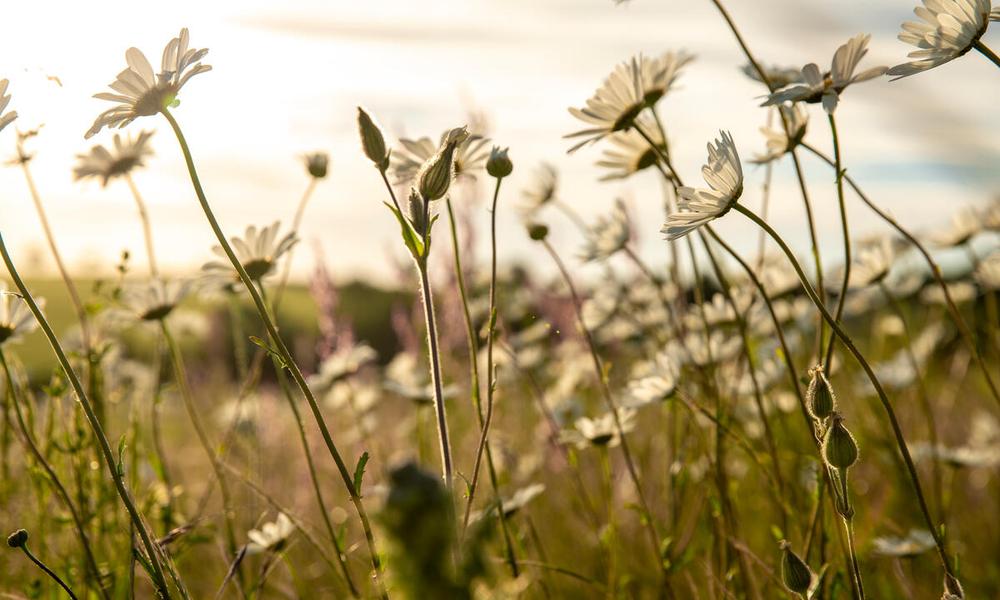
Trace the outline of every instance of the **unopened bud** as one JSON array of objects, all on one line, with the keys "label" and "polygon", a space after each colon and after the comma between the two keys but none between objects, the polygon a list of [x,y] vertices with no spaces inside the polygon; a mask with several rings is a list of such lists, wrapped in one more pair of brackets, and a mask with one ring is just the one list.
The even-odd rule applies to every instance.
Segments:
[{"label": "unopened bud", "polygon": [[29,535],[25,529],[19,529],[8,536],[7,541],[8,546],[12,548],[20,548],[26,545]]},{"label": "unopened bud", "polygon": [[329,157],[326,153],[320,152],[316,152],[305,155],[305,161],[308,172],[313,178],[320,179],[325,178],[328,172]]},{"label": "unopened bud", "polygon": [[492,149],[486,165],[486,169],[489,175],[498,179],[511,175],[513,167],[512,163],[508,156],[508,148],[501,149],[495,145]]},{"label": "unopened bud", "polygon": [[832,416],[832,423],[826,433],[822,448],[824,460],[831,466],[840,470],[844,470],[852,466],[857,461],[859,454],[858,447],[852,435],[843,423],[843,418],[840,414],[835,412]]},{"label": "unopened bud", "polygon": [[815,419],[822,420],[830,416],[836,408],[836,401],[829,381],[825,376],[822,366],[818,365],[810,369],[811,379],[807,391],[807,406],[810,412]]},{"label": "unopened bud", "polygon": [[791,550],[791,546],[787,541],[781,540],[780,545],[782,552],[781,570],[782,582],[789,591],[799,594],[806,594],[812,584],[813,574],[811,570],[805,562]]},{"label": "unopened bud", "polygon": [[528,234],[531,239],[535,241],[541,241],[545,240],[549,232],[549,228],[543,224],[533,223],[527,225]]},{"label": "unopened bud", "polygon": [[384,171],[388,169],[390,160],[389,155],[382,132],[369,115],[360,107],[358,107],[358,121],[359,131],[364,152],[380,171]]},{"label": "unopened bud", "polygon": [[426,232],[425,206],[424,201],[419,194],[415,190],[411,188],[408,200],[408,209],[410,222],[417,234],[423,236]]},{"label": "unopened bud", "polygon": [[456,148],[469,136],[465,126],[451,130],[444,138],[438,151],[425,162],[418,173],[417,178],[419,192],[425,200],[430,201],[437,200],[445,196],[450,186],[454,173],[454,160]]}]

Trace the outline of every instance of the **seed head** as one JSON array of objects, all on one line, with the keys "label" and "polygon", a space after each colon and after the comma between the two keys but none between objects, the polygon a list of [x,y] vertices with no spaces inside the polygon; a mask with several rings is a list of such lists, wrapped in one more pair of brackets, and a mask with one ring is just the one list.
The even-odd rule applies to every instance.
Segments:
[{"label": "seed head", "polygon": [[7,543],[10,548],[20,548],[26,545],[29,535],[25,529],[19,529],[7,537]]},{"label": "seed head", "polygon": [[512,163],[508,156],[508,147],[501,150],[498,146],[494,146],[487,161],[486,168],[489,175],[498,179],[511,175],[513,167]]},{"label": "seed head", "polygon": [[845,470],[852,466],[857,460],[859,455],[858,447],[852,435],[843,423],[844,419],[839,413],[835,412],[831,415],[832,423],[826,433],[822,446],[824,460],[832,467],[841,470]]},{"label": "seed head", "polygon": [[426,201],[438,200],[446,195],[454,175],[454,159],[457,146],[463,142],[469,135],[465,127],[452,129],[445,137],[441,146],[435,154],[424,163],[417,175],[418,190]]},{"label": "seed head", "polygon": [[782,551],[781,572],[782,580],[785,586],[791,591],[798,594],[806,594],[811,586],[813,578],[813,573],[806,563],[797,555],[791,550],[791,546],[787,541],[781,540],[780,545]]},{"label": "seed head", "polygon": [[807,407],[814,418],[818,420],[824,420],[832,414],[836,407],[836,400],[829,381],[825,376],[822,365],[817,365],[810,370],[811,378],[807,392]]},{"label": "seed head", "polygon": [[537,223],[527,224],[528,233],[530,238],[535,241],[544,241],[549,233],[549,229],[546,225]]},{"label": "seed head", "polygon": [[384,172],[388,169],[390,161],[389,153],[386,146],[384,137],[380,129],[366,112],[360,107],[358,107],[358,125],[363,149],[366,155],[375,165],[380,171]]}]

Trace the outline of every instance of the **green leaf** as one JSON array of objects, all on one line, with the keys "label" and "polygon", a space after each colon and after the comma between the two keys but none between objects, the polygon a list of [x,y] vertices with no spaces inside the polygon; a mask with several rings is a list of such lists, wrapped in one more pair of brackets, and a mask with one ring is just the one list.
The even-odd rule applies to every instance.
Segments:
[{"label": "green leaf", "polygon": [[384,201],[386,206],[396,217],[400,225],[402,238],[414,259],[422,258],[425,250],[423,243],[410,223],[396,207]]},{"label": "green leaf", "polygon": [[123,434],[120,439],[118,445],[118,459],[116,467],[117,474],[119,478],[123,478],[125,476],[124,455],[126,448],[126,438]]},{"label": "green leaf", "polygon": [[361,495],[361,489],[366,465],[369,459],[369,454],[366,450],[359,458],[354,472],[353,481],[355,493],[359,496]]},{"label": "green leaf", "polygon": [[283,368],[287,368],[288,365],[279,352],[266,341],[259,337],[255,336],[249,336],[250,341],[254,344],[263,349]]}]

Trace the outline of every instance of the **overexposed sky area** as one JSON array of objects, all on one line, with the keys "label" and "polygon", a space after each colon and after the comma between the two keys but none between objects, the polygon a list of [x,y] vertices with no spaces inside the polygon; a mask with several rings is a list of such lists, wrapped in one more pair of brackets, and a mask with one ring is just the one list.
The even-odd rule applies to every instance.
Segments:
[{"label": "overexposed sky area", "polygon": [[[355,105],[364,105],[381,121],[389,138],[438,136],[443,129],[466,123],[471,110],[487,115],[496,142],[508,147],[516,169],[501,194],[499,215],[502,254],[531,263],[545,262],[523,233],[516,208],[538,162],[548,160],[561,170],[561,198],[589,217],[610,210],[614,197],[626,197],[636,219],[643,254],[662,257],[660,184],[651,171],[619,183],[598,183],[600,147],[589,147],[569,156],[563,135],[581,128],[566,108],[581,105],[612,68],[635,53],[685,49],[698,57],[662,105],[677,167],[688,182],[698,181],[706,145],[721,127],[732,131],[744,161],[763,149],[761,87],[739,72],[745,58],[709,0],[636,0],[618,7],[610,0],[313,0],[218,2],[92,1],[86,2],[19,2],[7,6],[0,43],[0,78],[8,78],[19,120],[0,135],[0,158],[14,155],[15,130],[45,125],[30,147],[38,155],[31,165],[64,254],[75,274],[111,269],[123,247],[132,250],[137,268],[144,264],[141,232],[126,184],[73,183],[71,173],[76,157],[95,142],[110,143],[111,132],[85,142],[83,134],[108,103],[94,99],[125,65],[124,50],[136,45],[157,68],[164,44],[186,25],[194,47],[211,49],[205,61],[215,69],[188,82],[175,113],[188,137],[210,198],[227,233],[237,234],[247,225],[290,220],[307,180],[299,155],[316,149],[330,152],[333,166],[309,206],[296,265],[298,274],[307,272],[319,247],[336,277],[391,277],[390,257],[404,257],[379,177],[358,149]],[[974,52],[941,68],[893,83],[883,78],[848,89],[837,112],[846,166],[876,201],[914,228],[940,224],[960,205],[985,202],[1000,190],[1000,70]],[[902,63],[911,48],[895,39],[901,22],[910,18],[915,0],[731,0],[726,4],[761,62],[797,66],[813,61],[827,66],[836,47],[858,32],[872,33],[871,51],[861,67]],[[193,275],[210,254],[213,238],[191,190],[176,142],[160,116],[136,120],[125,133],[154,128],[155,157],[134,178],[150,205],[159,260],[173,273]],[[22,174],[17,167],[0,168],[0,227],[18,262],[43,266],[50,264]],[[799,198],[789,164],[775,169],[771,219],[800,248],[806,243]],[[828,257],[835,257],[839,245],[832,171],[812,159],[804,160]],[[757,236],[738,214],[730,214],[718,226],[742,248],[753,248]],[[579,250],[579,235],[558,215],[545,213],[567,255]],[[824,114],[814,105],[808,141],[827,149],[831,146]],[[746,163],[746,204],[758,205],[764,170]],[[878,229],[864,207],[851,198],[849,211],[857,233]],[[488,211],[463,195],[485,239]],[[987,32],[986,41],[1000,47],[1000,32]]]}]

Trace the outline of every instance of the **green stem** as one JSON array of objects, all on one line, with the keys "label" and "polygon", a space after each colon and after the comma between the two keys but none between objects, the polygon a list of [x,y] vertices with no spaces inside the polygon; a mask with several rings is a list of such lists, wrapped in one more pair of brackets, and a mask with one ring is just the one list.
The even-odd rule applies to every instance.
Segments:
[{"label": "green stem", "polygon": [[[834,116],[831,112],[828,116],[833,141],[835,161],[835,177],[844,249],[844,258],[843,277],[834,319],[839,323],[842,318],[847,295],[852,264],[851,243],[849,233],[849,228],[843,186],[843,168],[838,135]],[[826,349],[824,364],[824,371],[830,374],[832,362],[835,337],[831,336]]]},{"label": "green stem", "polygon": [[76,395],[99,445],[102,457],[119,496],[139,534],[151,565],[153,582],[164,600],[169,600],[170,595],[160,562],[160,557],[142,517],[134,503],[117,468],[116,459],[102,426],[80,381],[72,367],[54,332],[16,270],[3,239],[0,233],[0,254],[13,281],[47,338]]},{"label": "green stem", "polygon": [[897,447],[904,460],[908,476],[915,492],[921,512],[927,528],[932,534],[943,568],[948,575],[954,576],[947,555],[943,539],[931,516],[920,483],[918,474],[894,410],[886,393],[870,365],[838,323],[820,301],[817,294],[808,281],[794,254],[777,232],[750,210],[737,203],[734,208],[764,229],[781,248],[794,268],[806,293],[821,312],[835,333],[860,365],[873,385],[890,422]]},{"label": "green stem", "polygon": [[335,445],[318,403],[269,314],[267,307],[221,229],[203,190],[189,147],[178,123],[167,109],[163,109],[162,113],[172,127],[182,151],[192,184],[204,213],[221,247],[231,262],[251,297],[259,315],[283,362],[283,366],[287,369],[309,405],[319,429],[362,524],[377,585],[383,598],[387,597],[381,576],[381,561],[375,545],[374,537],[370,523],[362,498],[354,485],[352,476]]},{"label": "green stem", "polygon": [[26,545],[22,545],[21,549],[26,556],[37,566],[52,579],[69,595],[72,600],[77,600],[77,596],[75,594],[63,580],[54,572],[50,569],[40,560],[32,554]]},{"label": "green stem", "polygon": [[2,348],[0,348],[0,362],[7,380],[7,396],[14,410],[18,425],[24,438],[25,444],[38,464],[46,473],[58,496],[69,512],[82,546],[87,567],[96,584],[102,598],[108,599],[109,595],[103,584],[101,573],[94,555],[85,526],[76,507],[69,494],[56,473],[36,444],[26,422],[17,397],[15,380]]},{"label": "green stem", "polygon": [[453,468],[443,391],[442,374],[440,363],[439,346],[432,292],[428,272],[426,257],[416,261],[421,283],[421,290],[427,333],[429,358],[431,365],[431,372],[434,395],[434,405],[444,480],[449,490],[453,489]]}]

